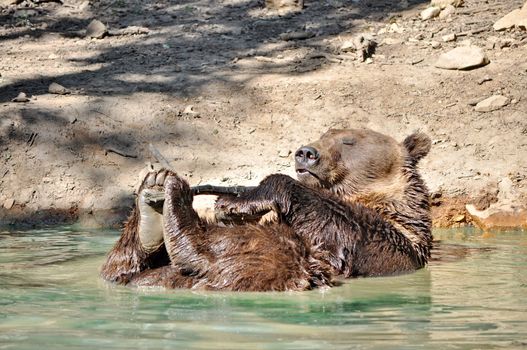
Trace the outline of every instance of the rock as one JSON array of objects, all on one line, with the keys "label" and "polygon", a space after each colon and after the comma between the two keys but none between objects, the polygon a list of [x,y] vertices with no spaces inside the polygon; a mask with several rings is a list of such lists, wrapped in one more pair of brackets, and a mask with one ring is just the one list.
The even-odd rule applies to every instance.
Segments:
[{"label": "rock", "polygon": [[0,0],[0,6],[4,6],[5,7],[13,5],[16,5],[18,1],[19,0]]},{"label": "rock", "polygon": [[527,1],[522,8],[514,10],[509,13],[500,19],[496,22],[495,22],[493,26],[494,30],[499,31],[514,27],[514,26],[521,27],[527,30]]},{"label": "rock", "polygon": [[484,52],[481,48],[474,46],[460,46],[441,55],[435,63],[435,67],[444,69],[463,70],[470,69],[483,66],[489,63],[489,60]]},{"label": "rock", "polygon": [[374,54],[377,44],[370,35],[364,33],[356,35],[353,39],[345,41],[341,46],[340,50],[343,52],[356,52],[357,58],[359,61],[363,62]]},{"label": "rock", "polygon": [[197,112],[194,111],[194,107],[193,105],[190,105],[186,106],[183,112],[183,113],[188,114],[192,114]]},{"label": "rock", "polygon": [[348,41],[344,41],[340,48],[340,51],[343,52],[353,52],[356,50],[355,45],[353,41],[354,40],[346,40]]},{"label": "rock", "polygon": [[29,102],[30,100],[24,92],[20,92],[13,100],[12,98],[12,102]]},{"label": "rock", "polygon": [[421,10],[420,16],[423,21],[433,18],[438,16],[440,12],[441,11],[439,7],[432,6],[422,11]]},{"label": "rock", "polygon": [[466,216],[462,214],[457,214],[459,215],[455,215],[452,219],[453,221],[457,223],[464,222],[466,221]]},{"label": "rock", "polygon": [[389,27],[388,32],[391,33],[396,33],[400,34],[404,33],[404,28],[400,26],[396,23],[392,23]]},{"label": "rock", "polygon": [[193,105],[188,105],[183,111],[183,115],[190,116],[195,118],[199,118],[199,112],[195,111]]},{"label": "rock", "polygon": [[442,36],[442,40],[445,42],[449,42],[457,40],[456,39],[456,34],[454,33],[450,34],[449,34]]},{"label": "rock", "polygon": [[455,7],[451,5],[448,5],[440,12],[439,17],[440,19],[444,19],[450,16],[456,12]]},{"label": "rock", "polygon": [[464,1],[462,0],[431,0],[431,4],[429,5],[438,7],[441,9],[443,9],[450,5],[450,6],[457,7],[463,5]]},{"label": "rock", "polygon": [[285,149],[283,149],[278,152],[278,156],[281,158],[286,158],[291,154],[291,150]]},{"label": "rock", "polygon": [[12,208],[15,202],[13,198],[10,198],[6,200],[3,204],[4,208],[8,210]]},{"label": "rock", "polygon": [[488,112],[492,111],[497,110],[505,106],[509,103],[509,99],[507,97],[500,95],[494,95],[490,97],[479,102],[475,107],[475,111],[482,112]]},{"label": "rock", "polygon": [[525,210],[504,211],[494,210],[477,211],[472,204],[467,204],[466,208],[471,217],[473,222],[480,228],[484,230],[498,230],[519,229],[517,228],[527,229],[527,211]]},{"label": "rock", "polygon": [[431,41],[430,44],[432,48],[437,49],[441,47],[441,43],[437,41]]},{"label": "rock", "polygon": [[466,209],[476,225],[483,229],[490,229],[527,228],[527,208],[522,204],[521,194],[518,192],[510,178],[506,177],[501,179],[498,183],[497,194],[497,198],[493,198],[486,209],[478,208],[478,203],[467,204]]},{"label": "rock", "polygon": [[397,38],[386,38],[383,40],[383,44],[390,45],[397,45],[402,43],[402,40]]},{"label": "rock", "polygon": [[50,84],[48,88],[48,92],[52,94],[64,95],[69,94],[72,92],[63,86],[57,83],[54,82]]},{"label": "rock", "polygon": [[101,21],[95,19],[90,22],[90,23],[86,29],[86,37],[100,39],[105,37],[108,33],[107,28]]}]

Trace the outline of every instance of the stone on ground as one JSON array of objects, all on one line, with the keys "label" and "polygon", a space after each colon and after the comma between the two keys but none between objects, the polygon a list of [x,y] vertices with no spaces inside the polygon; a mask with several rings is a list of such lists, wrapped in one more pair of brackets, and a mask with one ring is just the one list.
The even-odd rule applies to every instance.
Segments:
[{"label": "stone on ground", "polygon": [[461,46],[441,55],[435,63],[435,67],[444,69],[459,70],[465,70],[483,66],[489,63],[489,59],[481,48],[474,46]]},{"label": "stone on ground", "polygon": [[475,110],[479,112],[488,112],[492,111],[497,110],[505,106],[509,103],[509,99],[507,97],[500,95],[494,95],[490,97],[481,101],[475,106]]},{"label": "stone on ground", "polygon": [[90,22],[90,23],[86,29],[86,37],[100,39],[104,37],[108,34],[108,32],[106,26],[100,21],[95,19]]},{"label": "stone on ground", "polygon": [[450,33],[452,34],[449,34],[442,36],[442,40],[445,42],[449,42],[457,40],[456,39],[456,34],[454,33]]},{"label": "stone on ground", "polygon": [[70,90],[67,89],[63,86],[57,83],[54,82],[50,84],[50,85],[48,88],[48,92],[52,94],[65,95],[70,93]]},{"label": "stone on ground", "polygon": [[30,100],[24,92],[20,92],[13,100],[12,98],[12,102],[29,102]]},{"label": "stone on ground", "polygon": [[527,1],[522,8],[514,10],[509,13],[500,19],[496,22],[495,22],[493,26],[494,30],[499,31],[514,27],[515,26],[520,27],[527,30]]},{"label": "stone on ground", "polygon": [[446,18],[450,16],[456,12],[455,7],[451,5],[447,5],[441,12],[439,15],[439,18],[442,19]]},{"label": "stone on ground", "polygon": [[428,8],[422,11],[421,10],[420,16],[422,20],[427,20],[438,16],[441,11],[439,7],[431,6],[433,7],[428,7]]}]

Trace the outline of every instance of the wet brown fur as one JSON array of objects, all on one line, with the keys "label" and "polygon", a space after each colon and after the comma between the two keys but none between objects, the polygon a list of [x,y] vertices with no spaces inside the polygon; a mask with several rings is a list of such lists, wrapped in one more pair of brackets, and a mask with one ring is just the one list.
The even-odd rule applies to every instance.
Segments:
[{"label": "wet brown fur", "polygon": [[301,290],[330,285],[331,275],[341,274],[347,277],[388,275],[412,271],[424,266],[429,259],[432,240],[428,202],[428,192],[416,168],[418,161],[427,154],[430,148],[430,140],[426,135],[419,133],[411,135],[400,145],[391,138],[368,130],[330,130],[312,145],[320,152],[320,160],[309,168],[309,175],[303,174],[298,181],[284,175],[272,175],[263,180],[258,187],[237,197],[221,197],[217,203],[217,209],[228,216],[263,214],[274,210],[278,215],[279,223],[262,226],[250,225],[223,227],[203,222],[192,208],[192,196],[187,183],[172,173],[165,182],[165,207],[163,211],[165,226],[164,244],[155,253],[147,254],[142,250],[137,234],[138,216],[134,210],[119,240],[109,255],[101,273],[104,278],[121,284],[158,285],[173,288],[190,288],[255,291],[274,290]]},{"label": "wet brown fur", "polygon": [[431,144],[429,138],[421,133],[412,134],[399,145],[393,138],[368,130],[330,130],[317,141],[309,145],[318,151],[320,159],[311,166],[296,166],[310,171],[299,175],[299,181],[284,175],[272,175],[263,180],[255,190],[242,194],[239,198],[223,197],[217,203],[217,209],[229,215],[264,213],[270,210],[277,211],[280,221],[328,252],[332,268],[338,273],[347,277],[387,275],[408,272],[423,267],[428,261],[432,244],[431,225],[427,189],[416,168],[417,162],[429,152]]},{"label": "wet brown fur", "polygon": [[209,224],[201,220],[192,208],[192,194],[187,183],[170,172],[165,183],[165,206],[164,210],[165,234],[165,243],[162,247],[162,252],[155,252],[155,256],[164,254],[169,257],[170,262],[164,262],[160,259],[154,260],[142,251],[137,232],[137,214],[134,210],[119,240],[109,254],[101,274],[104,279],[122,284],[128,284],[140,286],[161,286],[169,288],[189,288],[214,290],[251,291],[273,291],[304,290],[331,285],[329,265],[324,261],[324,252],[317,251],[302,237],[286,226],[275,224],[268,226],[249,225],[230,227],[223,227]]}]

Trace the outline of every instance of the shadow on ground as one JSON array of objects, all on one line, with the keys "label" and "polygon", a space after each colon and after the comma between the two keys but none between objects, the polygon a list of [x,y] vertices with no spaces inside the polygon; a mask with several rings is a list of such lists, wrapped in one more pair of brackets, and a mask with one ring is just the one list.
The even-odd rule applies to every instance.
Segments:
[{"label": "shadow on ground", "polygon": [[[132,38],[112,37],[93,42],[89,49],[92,53],[91,57],[69,60],[80,67],[98,67],[52,76],[42,72],[38,78],[17,80],[0,88],[0,102],[7,102],[23,90],[37,95],[46,93],[50,82],[57,81],[66,86],[80,86],[86,95],[125,95],[137,92],[158,92],[180,96],[193,95],[204,85],[216,80],[228,82],[237,74],[263,74],[273,72],[288,74],[296,74],[315,69],[324,63],[324,57],[312,58],[298,57],[292,62],[264,60],[246,69],[235,63],[240,58],[256,56],[273,57],[286,50],[306,48],[305,54],[312,50],[327,52],[331,50],[324,42],[326,38],[356,31],[355,23],[364,20],[386,20],[411,7],[427,2],[423,0],[397,1],[336,1],[306,1],[306,8],[301,13],[282,16],[269,14],[264,11],[260,1],[230,1],[226,2],[182,1],[102,1],[94,2],[93,16],[108,24],[110,29],[135,25],[148,27],[151,31],[149,35]],[[14,34],[0,38],[0,42],[26,36],[37,43],[45,34],[57,34],[65,38],[76,38],[83,41],[82,32],[91,18],[54,17],[51,9],[36,16],[25,19],[33,28],[22,28]],[[282,41],[280,37],[281,33],[303,31],[316,35],[306,40]],[[20,24],[21,19],[2,14],[4,22],[10,25]]]}]

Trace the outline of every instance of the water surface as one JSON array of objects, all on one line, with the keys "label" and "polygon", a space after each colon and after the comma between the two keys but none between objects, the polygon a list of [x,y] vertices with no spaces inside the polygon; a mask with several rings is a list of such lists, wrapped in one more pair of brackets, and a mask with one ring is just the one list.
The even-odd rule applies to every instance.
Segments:
[{"label": "water surface", "polygon": [[86,231],[63,227],[51,229],[0,232],[0,349],[77,349],[81,348],[128,349],[321,349],[462,349],[527,348],[527,232],[482,233],[478,231],[443,230],[435,232],[435,237],[443,240],[439,250],[443,261],[434,261],[425,269],[403,276],[350,280],[343,285],[329,290],[291,293],[239,293],[193,292],[184,290],[136,289],[111,285],[99,279],[98,271],[106,253],[117,239],[119,233],[115,231]]}]

